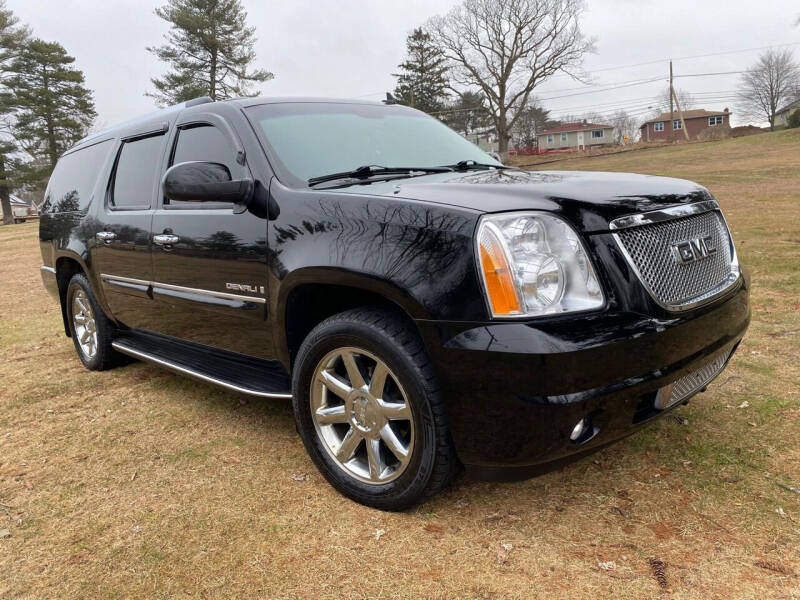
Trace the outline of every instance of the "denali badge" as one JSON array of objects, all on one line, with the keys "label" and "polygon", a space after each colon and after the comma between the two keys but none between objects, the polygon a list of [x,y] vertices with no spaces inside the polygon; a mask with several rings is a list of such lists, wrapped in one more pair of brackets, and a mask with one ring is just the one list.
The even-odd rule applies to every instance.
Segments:
[{"label": "denali badge", "polygon": [[252,286],[247,284],[226,283],[226,288],[230,290],[253,293],[264,293],[264,287],[260,285],[260,291],[256,286]]},{"label": "denali badge", "polygon": [[693,262],[707,257],[716,252],[713,239],[710,235],[682,242],[672,245],[673,256],[678,264],[684,264]]}]

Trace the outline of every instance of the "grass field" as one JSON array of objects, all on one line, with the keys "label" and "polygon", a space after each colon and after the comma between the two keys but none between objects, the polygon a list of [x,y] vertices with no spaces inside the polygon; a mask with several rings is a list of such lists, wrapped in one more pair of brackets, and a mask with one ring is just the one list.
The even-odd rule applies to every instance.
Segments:
[{"label": "grass field", "polygon": [[556,163],[549,168],[636,171],[695,179],[710,188],[725,209],[743,262],[753,272],[753,325],[729,368],[706,392],[670,416],[609,449],[556,472],[517,484],[487,484],[462,479],[426,505],[405,513],[387,514],[357,505],[336,494],[315,470],[296,435],[288,403],[251,400],[138,363],[102,374],[83,370],[62,330],[59,310],[40,284],[36,223],[0,228],[0,598],[547,598],[800,599],[800,494],[780,486],[800,487],[800,130]]}]

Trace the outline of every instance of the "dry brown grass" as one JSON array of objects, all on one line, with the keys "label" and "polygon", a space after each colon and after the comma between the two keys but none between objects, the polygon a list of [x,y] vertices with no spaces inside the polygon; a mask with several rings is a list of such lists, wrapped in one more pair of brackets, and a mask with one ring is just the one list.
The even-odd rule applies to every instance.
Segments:
[{"label": "dry brown grass", "polygon": [[[36,224],[0,227],[0,381],[0,527],[12,535],[0,540],[0,598],[567,598],[799,598],[800,590],[800,496],[777,485],[775,480],[800,488],[800,185],[800,134],[789,132],[563,163],[561,167],[662,173],[695,179],[710,187],[726,209],[743,261],[753,270],[753,325],[732,365],[708,392],[677,412],[688,424],[669,417],[616,446],[559,471],[519,484],[490,484],[461,480],[420,509],[389,515],[354,504],[335,493],[315,471],[295,433],[290,408],[285,403],[250,400],[137,363],[105,374],[84,371],[61,330],[59,310],[40,286]],[[661,559],[667,592],[659,585],[659,563]]]}]

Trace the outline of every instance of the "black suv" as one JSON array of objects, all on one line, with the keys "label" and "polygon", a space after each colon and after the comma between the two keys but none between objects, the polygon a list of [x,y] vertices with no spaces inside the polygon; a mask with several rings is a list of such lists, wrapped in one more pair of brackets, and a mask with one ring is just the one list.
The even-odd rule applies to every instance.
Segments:
[{"label": "black suv", "polygon": [[126,354],[248,395],[292,400],[299,434],[317,467],[337,490],[360,502],[383,509],[404,508],[437,492],[462,468],[481,478],[520,479],[596,450],[635,431],[703,389],[726,365],[749,325],[748,286],[719,206],[706,189],[688,181],[630,174],[520,171],[504,166],[435,119],[409,108],[368,102],[315,99],[242,99],[216,103],[200,98],[86,138],[61,158],[48,185],[40,229],[44,284],[61,303],[65,330],[86,367],[99,371],[121,363]]}]

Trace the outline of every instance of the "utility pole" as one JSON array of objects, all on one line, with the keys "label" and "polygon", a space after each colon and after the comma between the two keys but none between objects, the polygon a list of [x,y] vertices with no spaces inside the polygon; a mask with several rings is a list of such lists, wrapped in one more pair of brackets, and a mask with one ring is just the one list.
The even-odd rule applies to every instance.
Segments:
[{"label": "utility pole", "polygon": [[672,94],[672,98],[674,98],[675,104],[677,109],[681,124],[681,128],[684,134],[684,136],[687,142],[689,141],[689,136],[687,131],[682,109],[679,103],[677,96],[673,89]]},{"label": "utility pole", "polygon": [[669,67],[670,72],[669,79],[669,88],[670,116],[670,132],[669,139],[670,143],[675,142],[674,129],[674,115],[673,98],[674,94],[673,77],[673,65],[672,60],[670,60]]}]

